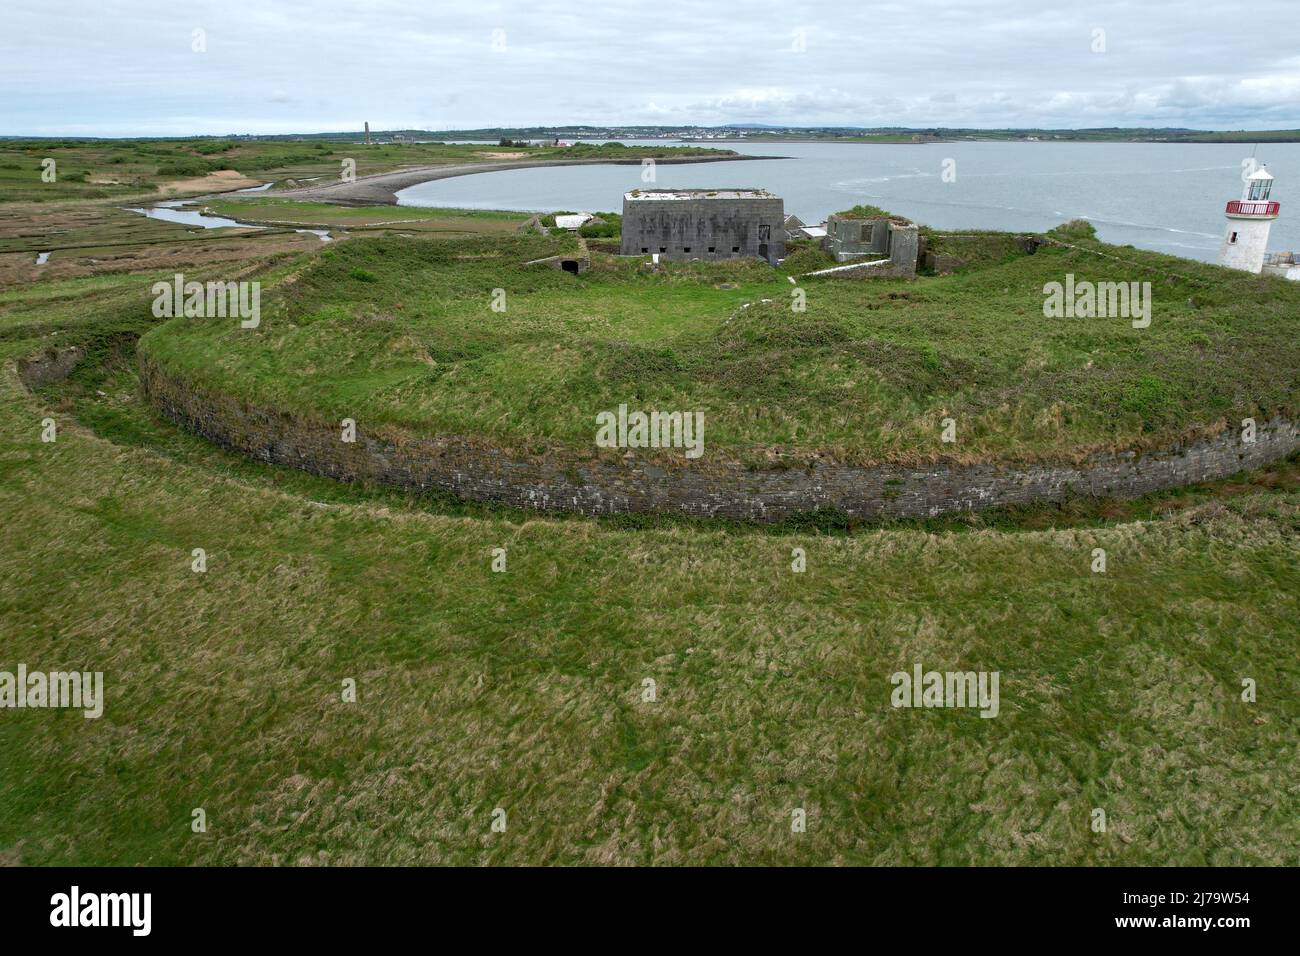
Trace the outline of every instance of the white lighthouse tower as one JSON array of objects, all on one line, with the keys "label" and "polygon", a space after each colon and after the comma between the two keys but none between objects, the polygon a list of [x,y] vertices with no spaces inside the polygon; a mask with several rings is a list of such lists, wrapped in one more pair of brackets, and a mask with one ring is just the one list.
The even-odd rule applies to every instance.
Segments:
[{"label": "white lighthouse tower", "polygon": [[1262,166],[1246,178],[1241,198],[1227,203],[1225,210],[1227,225],[1224,239],[1219,252],[1218,264],[1259,274],[1264,265],[1271,223],[1277,219],[1280,204],[1269,199],[1274,177]]}]

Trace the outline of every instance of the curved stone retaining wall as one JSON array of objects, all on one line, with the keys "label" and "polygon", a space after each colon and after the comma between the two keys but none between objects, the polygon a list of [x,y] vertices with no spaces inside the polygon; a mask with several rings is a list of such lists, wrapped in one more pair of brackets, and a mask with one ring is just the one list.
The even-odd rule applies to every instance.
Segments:
[{"label": "curved stone retaining wall", "polygon": [[888,465],[867,467],[827,464],[793,469],[752,471],[733,465],[598,458],[504,458],[499,449],[471,438],[443,437],[394,442],[365,435],[361,423],[354,443],[342,442],[340,427],[300,420],[274,410],[252,407],[226,395],[203,395],[169,376],[141,351],[139,359],[142,386],[148,399],[168,418],[218,444],[261,460],[343,480],[367,480],[406,487],[447,491],[468,499],[533,509],[577,512],[590,515],[633,512],[772,521],[821,509],[836,509],[854,517],[929,517],[955,511],[1063,500],[1079,496],[1128,497],[1223,477],[1272,462],[1300,447],[1300,428],[1284,418],[1260,424],[1255,443],[1244,444],[1235,429],[1214,438],[1161,452],[1098,454],[1081,465],[1026,464],[936,465],[925,469]]}]

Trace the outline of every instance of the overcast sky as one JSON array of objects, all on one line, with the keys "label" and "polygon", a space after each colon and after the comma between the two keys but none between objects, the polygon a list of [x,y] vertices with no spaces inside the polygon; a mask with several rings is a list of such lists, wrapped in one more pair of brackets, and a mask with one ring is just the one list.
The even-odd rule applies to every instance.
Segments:
[{"label": "overcast sky", "polygon": [[375,129],[588,124],[727,124],[962,126],[1176,126],[1241,129],[1300,128],[1300,18],[1294,5],[1200,0],[1060,3],[1017,0],[884,3],[867,0],[803,3],[792,0],[584,0],[516,2],[397,0],[169,0],[8,0],[0,14],[0,134],[146,135],[355,130],[367,119]]}]

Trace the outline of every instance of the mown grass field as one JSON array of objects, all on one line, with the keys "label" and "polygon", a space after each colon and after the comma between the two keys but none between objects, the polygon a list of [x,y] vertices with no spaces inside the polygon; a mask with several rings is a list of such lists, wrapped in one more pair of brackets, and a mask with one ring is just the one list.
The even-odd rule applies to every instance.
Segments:
[{"label": "mown grass field", "polygon": [[[140,333],[196,374],[234,384],[288,378],[285,401],[304,394],[306,367],[259,365],[243,344],[198,321],[158,327],[148,289],[169,264],[11,284],[0,295],[0,667],[103,670],[108,700],[101,720],[51,710],[0,711],[0,861],[29,864],[1241,864],[1294,865],[1300,840],[1298,598],[1300,594],[1300,486],[1296,461],[1235,482],[1122,506],[843,532],[537,517],[340,484],[231,457],[157,419],[135,393],[130,343]],[[275,303],[261,333],[320,366],[311,409],[390,393],[335,350],[390,356],[394,316],[414,317],[387,374],[432,373],[418,349],[453,369],[469,361],[474,331],[496,345],[491,312],[457,313],[502,265],[466,258],[432,282],[428,270],[481,250],[474,242],[346,240],[333,249],[242,247],[241,275],[260,277]],[[579,280],[549,272],[508,273],[522,308],[508,315],[515,340],[562,352],[587,337],[634,358],[677,347],[679,332],[705,341],[727,305],[791,289],[784,277],[739,264],[725,277],[689,267],[647,280],[611,267]],[[1019,262],[923,284],[863,284],[845,313],[813,312],[822,289],[809,285],[809,328],[893,317],[899,341],[932,340],[942,364],[955,348],[938,331],[961,328]],[[892,709],[890,673],[924,667],[1001,672],[1001,712]],[[1197,292],[1215,317],[1209,354],[1263,362],[1266,334],[1232,304],[1252,295],[1270,309],[1272,286],[1227,276],[1221,289]],[[91,355],[67,383],[29,392],[11,362],[54,344],[86,346]],[[1204,396],[1222,395],[1227,374],[1206,363]],[[1259,396],[1281,386],[1263,370],[1240,386]],[[1073,265],[1072,254],[1041,251],[1031,264]],[[225,277],[229,263],[201,262],[194,278]],[[543,242],[493,239],[511,257]],[[1005,294],[1033,317],[1042,296]],[[57,442],[39,440],[44,417],[59,422]],[[941,312],[925,289],[943,288],[953,304]],[[807,833],[790,832],[793,809],[807,811]],[[208,552],[207,572],[190,570],[194,547]],[[792,548],[807,550],[807,571],[792,572]],[[191,831],[193,809],[207,811],[207,833]],[[1256,702],[1241,701],[1243,678],[1258,683]],[[493,548],[506,548],[506,571],[492,572]],[[1096,547],[1109,556],[1105,574],[1091,572]],[[1090,829],[1095,808],[1107,811],[1106,833]],[[617,388],[647,380],[626,365]],[[506,832],[491,831],[495,808],[507,812]],[[356,703],[341,699],[347,679],[356,680]],[[1273,337],[1274,363],[1293,345]],[[429,341],[442,315],[449,339]]]},{"label": "mown grass field", "polygon": [[[479,435],[516,450],[543,441],[590,449],[598,412],[625,404],[632,408],[704,411],[707,453],[750,458],[821,451],[848,462],[1076,458],[1098,450],[1156,447],[1255,417],[1262,421],[1300,407],[1300,286],[1080,239],[1076,248],[1044,247],[1034,256],[1012,251],[950,276],[886,282],[790,277],[824,264],[811,249],[794,254],[779,273],[756,261],[675,264],[650,272],[638,261],[596,254],[590,271],[578,277],[521,264],[571,246],[573,240],[555,236],[493,239],[457,245],[400,239],[353,241],[324,252],[282,296],[272,298],[255,332],[223,320],[183,319],[152,332],[141,344],[151,355],[197,383],[292,413],[332,422],[349,416],[376,433]],[[1044,286],[1071,273],[1077,282],[1150,282],[1151,326],[1136,329],[1126,317],[1050,318],[1043,316]],[[957,422],[957,442],[941,442],[944,418]],[[503,289],[505,311],[493,311],[494,289]],[[806,295],[806,313],[792,311],[799,293]]]}]

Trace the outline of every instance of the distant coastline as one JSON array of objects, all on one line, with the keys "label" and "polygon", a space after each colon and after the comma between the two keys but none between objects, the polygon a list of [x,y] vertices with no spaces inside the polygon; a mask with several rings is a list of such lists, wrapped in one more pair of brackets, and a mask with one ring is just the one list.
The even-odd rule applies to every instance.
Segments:
[{"label": "distant coastline", "polygon": [[[395,130],[374,134],[383,137],[474,140],[491,141],[522,138],[574,140],[656,140],[725,147],[729,144],[749,142],[906,144],[979,141],[1016,142],[1193,143],[1300,143],[1300,129],[1268,130],[1208,130],[1181,128],[1114,127],[1049,129],[1012,127],[996,129],[954,128],[771,126],[724,125],[712,127],[607,126],[570,126],[429,131],[417,130]],[[313,134],[321,138],[337,138],[360,134]]]}]

